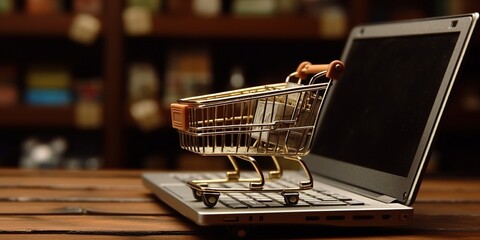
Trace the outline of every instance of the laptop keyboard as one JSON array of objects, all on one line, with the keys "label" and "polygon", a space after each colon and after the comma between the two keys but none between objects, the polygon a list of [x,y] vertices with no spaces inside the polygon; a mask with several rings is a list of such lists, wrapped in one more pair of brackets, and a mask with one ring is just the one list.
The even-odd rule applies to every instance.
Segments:
[{"label": "laptop keyboard", "polygon": [[[300,191],[300,199],[296,205],[286,205],[283,197],[280,192],[250,192],[246,193],[236,192],[232,192],[228,193],[222,192],[219,198],[219,203],[220,203],[227,207],[236,209],[247,208],[285,207],[300,207],[323,206],[336,206],[359,205],[365,205],[365,203],[337,193],[314,187],[313,189]],[[299,181],[288,177],[284,177],[281,179],[265,182],[264,189],[273,188],[293,188],[298,187]],[[221,175],[211,174],[200,175],[196,174],[176,174],[173,176],[182,181],[186,182],[193,179],[217,179],[222,177]],[[221,184],[217,184],[214,186],[223,187],[248,188],[248,183],[234,182],[236,183]],[[242,174],[242,177],[252,177],[244,174]]]}]

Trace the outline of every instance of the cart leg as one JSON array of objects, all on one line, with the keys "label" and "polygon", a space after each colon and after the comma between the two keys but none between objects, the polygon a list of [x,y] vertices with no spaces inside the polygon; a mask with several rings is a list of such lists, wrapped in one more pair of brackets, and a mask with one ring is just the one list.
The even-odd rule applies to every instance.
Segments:
[{"label": "cart leg", "polygon": [[254,168],[259,178],[257,179],[251,179],[254,181],[259,181],[257,182],[251,182],[250,185],[250,189],[255,190],[259,190],[263,189],[264,183],[265,183],[265,179],[263,174],[257,162],[253,157],[247,156],[238,156],[239,158],[244,160],[250,162]]},{"label": "cart leg", "polygon": [[277,158],[275,156],[271,156],[271,157],[276,168],[275,170],[269,172],[269,178],[274,179],[278,179],[282,177],[283,171],[279,163]]},{"label": "cart leg", "polygon": [[227,156],[231,163],[234,169],[233,171],[230,171],[226,173],[228,182],[229,181],[238,181],[240,177],[240,171],[238,166],[233,156],[228,155],[230,156]]},{"label": "cart leg", "polygon": [[304,161],[303,161],[300,157],[298,161],[299,163],[303,169],[307,178],[307,181],[304,181],[300,182],[300,184],[301,188],[306,189],[312,189],[313,187],[313,179],[311,174]]},{"label": "cart leg", "polygon": [[285,159],[294,160],[292,161],[297,161],[304,171],[307,181],[301,181],[300,184],[300,188],[303,190],[307,190],[313,188],[313,178],[308,168],[303,160],[299,157],[285,157]]}]

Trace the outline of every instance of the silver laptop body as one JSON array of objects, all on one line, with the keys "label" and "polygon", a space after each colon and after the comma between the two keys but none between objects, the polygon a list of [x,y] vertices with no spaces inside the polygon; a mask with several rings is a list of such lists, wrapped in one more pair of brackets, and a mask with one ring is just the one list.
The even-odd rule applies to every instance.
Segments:
[{"label": "silver laptop body", "polygon": [[[413,204],[427,163],[434,136],[477,19],[478,13],[462,15],[375,24],[355,27],[349,35],[341,60],[345,63],[346,69],[340,81],[334,83],[325,103],[317,125],[316,135],[310,154],[304,158],[314,177],[314,188],[333,193],[361,203],[338,206],[310,206],[250,208],[233,209],[221,204],[209,209],[200,201],[195,200],[191,190],[182,179],[189,176],[203,174],[198,172],[156,172],[143,174],[143,184],[160,199],[186,217],[199,225],[299,224],[311,224],[341,226],[395,226],[407,224],[413,215]],[[283,176],[297,176],[297,171],[286,171]]]}]

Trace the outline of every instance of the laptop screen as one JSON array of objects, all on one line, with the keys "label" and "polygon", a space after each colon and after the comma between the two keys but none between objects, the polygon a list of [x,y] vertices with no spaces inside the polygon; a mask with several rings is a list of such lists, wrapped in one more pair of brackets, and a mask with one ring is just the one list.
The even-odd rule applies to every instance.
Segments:
[{"label": "laptop screen", "polygon": [[345,60],[346,69],[340,81],[336,82],[335,90],[318,130],[315,142],[312,148],[312,152],[326,157],[396,175],[407,177],[430,113],[459,35],[458,31],[448,33],[408,36],[358,39],[354,40],[348,55]]}]

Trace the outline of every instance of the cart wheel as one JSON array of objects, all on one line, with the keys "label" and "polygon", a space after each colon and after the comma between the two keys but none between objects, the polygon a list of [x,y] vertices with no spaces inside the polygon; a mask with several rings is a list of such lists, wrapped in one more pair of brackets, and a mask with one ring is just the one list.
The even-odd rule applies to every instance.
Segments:
[{"label": "cart wheel", "polygon": [[285,202],[288,206],[295,205],[298,203],[299,199],[299,193],[297,192],[285,192],[281,194],[284,196],[284,200]]},{"label": "cart wheel", "polygon": [[[192,187],[192,192],[194,197],[197,201],[201,201],[203,200],[202,195],[202,191],[196,189]],[[204,188],[204,187],[208,187],[208,184],[197,184],[199,187]]]},{"label": "cart wheel", "polygon": [[203,197],[203,202],[207,207],[212,208],[217,204],[220,194],[219,192],[204,192],[202,193]]},{"label": "cart wheel", "polygon": [[193,188],[192,187],[192,192],[194,197],[197,201],[201,201],[202,199],[202,192]]}]

